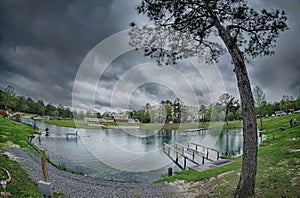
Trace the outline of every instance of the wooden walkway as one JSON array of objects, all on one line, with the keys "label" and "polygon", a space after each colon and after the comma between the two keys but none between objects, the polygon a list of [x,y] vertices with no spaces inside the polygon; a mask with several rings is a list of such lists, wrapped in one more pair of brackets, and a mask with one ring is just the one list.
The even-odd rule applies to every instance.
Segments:
[{"label": "wooden walkway", "polygon": [[207,163],[203,165],[199,166],[191,167],[193,169],[199,172],[205,171],[213,168],[225,165],[233,162],[232,160],[224,159],[219,159],[219,160]]},{"label": "wooden walkway", "polygon": [[[216,159],[214,160],[218,160],[220,157],[220,151],[219,151],[215,149],[211,148],[195,143],[188,143],[184,145],[176,142],[173,146],[166,144],[164,144],[163,150],[173,161],[176,165],[182,169],[190,168],[192,166],[188,167],[187,161],[191,162],[194,166],[198,166],[205,163],[205,161],[209,161],[213,163],[214,159],[211,159],[209,153],[210,155],[211,151],[216,153]],[[182,164],[180,161],[183,160]],[[202,151],[199,149],[202,148]]]},{"label": "wooden walkway", "polygon": [[76,132],[70,132],[66,134],[66,138],[67,140],[69,136],[75,136],[77,139],[78,135],[78,131],[74,131]]},{"label": "wooden walkway", "polygon": [[196,132],[208,130],[207,128],[199,128],[197,129],[191,129],[185,130],[182,132]]}]

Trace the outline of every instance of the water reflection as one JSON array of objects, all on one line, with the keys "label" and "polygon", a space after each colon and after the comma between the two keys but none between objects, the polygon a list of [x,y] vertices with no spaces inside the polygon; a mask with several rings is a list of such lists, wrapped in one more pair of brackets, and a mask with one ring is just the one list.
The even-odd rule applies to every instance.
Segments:
[{"label": "water reflection", "polygon": [[220,136],[219,137],[219,150],[223,151],[222,152],[221,155],[224,156],[234,156],[241,155],[242,153],[242,149],[243,135],[241,130],[240,129],[238,130],[224,130]]},{"label": "water reflection", "polygon": [[[46,149],[47,154],[51,160],[58,164],[63,163],[68,167],[77,170],[82,171],[91,176],[117,180],[130,180],[148,182],[158,179],[162,174],[167,172],[167,167],[173,167],[175,170],[179,168],[164,154],[162,150],[164,143],[172,145],[176,142],[183,144],[193,142],[211,147],[221,151],[223,154],[238,155],[242,153],[242,133],[241,129],[232,130],[228,131],[224,131],[220,134],[212,130],[206,130],[186,132],[175,130],[131,130],[130,132],[114,129],[99,130],[93,129],[79,129],[79,138],[66,138],[66,134],[74,131],[73,128],[60,127],[38,122],[38,126],[44,129],[48,127],[50,132],[48,137],[42,136],[41,145],[38,144],[38,138],[34,139],[33,143],[42,148]],[[209,145],[208,139],[217,139],[215,145]]]}]

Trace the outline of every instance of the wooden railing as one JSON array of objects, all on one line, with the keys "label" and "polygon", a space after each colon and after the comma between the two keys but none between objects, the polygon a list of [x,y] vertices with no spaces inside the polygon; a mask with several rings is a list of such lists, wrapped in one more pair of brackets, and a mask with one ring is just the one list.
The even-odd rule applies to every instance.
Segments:
[{"label": "wooden railing", "polygon": [[[206,160],[210,161],[214,161],[214,160],[209,158],[209,151],[213,151],[217,153],[217,160],[218,160],[220,156],[219,155],[220,151],[216,150],[217,149],[207,147],[199,144],[193,143],[189,143],[185,145],[177,142],[172,146],[165,143],[163,149],[163,150],[176,164],[178,166],[182,169],[186,169],[187,165],[187,160],[197,165],[201,165],[196,161],[196,157],[200,157],[202,160],[202,164],[204,164]],[[179,162],[179,157],[183,157],[184,161],[183,162],[183,167]],[[201,147],[207,152],[202,152],[197,149]],[[191,148],[191,144],[195,146],[195,148]],[[174,154],[173,158],[172,156],[172,151]]]},{"label": "wooden railing", "polygon": [[[185,168],[186,170],[187,164],[187,160],[188,160],[197,165],[199,165],[199,163],[198,163],[194,160],[189,158],[188,156],[184,154],[184,151],[177,150],[177,149],[167,144],[165,144],[163,148],[164,151],[180,168],[184,170]],[[183,156],[184,162],[183,166],[182,167],[179,163],[179,159],[180,155],[182,158]],[[171,155],[171,151],[173,151],[175,154],[175,160],[173,159]]]},{"label": "wooden railing", "polygon": [[206,150],[206,159],[209,159],[209,151],[213,151],[216,152],[217,156],[217,161],[220,157],[220,151],[216,149],[208,147],[195,143],[191,142],[192,143],[187,143],[187,147],[190,148],[190,145],[194,145],[195,146],[195,150],[198,150],[199,147],[204,148],[202,149]]}]

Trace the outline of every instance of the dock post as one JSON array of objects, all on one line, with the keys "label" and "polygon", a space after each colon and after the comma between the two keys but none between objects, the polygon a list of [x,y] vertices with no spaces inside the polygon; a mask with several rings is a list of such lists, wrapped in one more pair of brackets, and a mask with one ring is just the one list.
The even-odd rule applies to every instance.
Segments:
[{"label": "dock post", "polygon": [[168,176],[172,176],[172,167],[169,167],[168,170]]},{"label": "dock post", "polygon": [[206,159],[208,159],[209,151],[208,147],[207,149],[206,147],[207,152],[206,157]]}]

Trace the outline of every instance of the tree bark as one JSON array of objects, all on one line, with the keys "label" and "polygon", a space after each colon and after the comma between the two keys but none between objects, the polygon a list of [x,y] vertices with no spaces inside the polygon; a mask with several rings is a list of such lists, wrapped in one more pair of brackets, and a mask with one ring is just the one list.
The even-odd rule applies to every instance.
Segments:
[{"label": "tree bark", "polygon": [[232,58],[234,65],[234,71],[236,75],[238,87],[240,95],[242,107],[243,121],[243,157],[241,174],[237,188],[235,192],[235,197],[245,197],[249,196],[254,195],[255,191],[255,183],[257,168],[257,150],[258,146],[257,137],[257,130],[256,115],[254,105],[254,101],[251,89],[250,81],[248,76],[244,59],[243,55],[240,50],[236,42],[220,23],[216,17],[215,20],[215,25],[218,30],[219,35],[222,39],[226,46]]},{"label": "tree bark", "polygon": [[242,169],[238,186],[235,193],[235,197],[244,197],[253,195],[255,191],[255,182],[257,167],[257,132],[256,115],[254,107],[254,102],[251,89],[250,83],[246,69],[245,64],[241,56],[237,56],[238,49],[234,47],[232,56],[235,67],[235,71],[238,83],[239,90],[241,99],[243,114],[243,156]]}]

